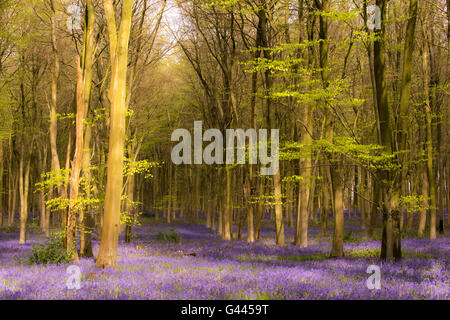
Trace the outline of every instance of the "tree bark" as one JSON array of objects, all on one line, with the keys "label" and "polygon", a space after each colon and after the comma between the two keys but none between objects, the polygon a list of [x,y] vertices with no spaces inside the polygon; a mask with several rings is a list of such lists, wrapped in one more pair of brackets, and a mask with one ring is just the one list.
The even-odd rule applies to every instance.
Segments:
[{"label": "tree bark", "polygon": [[76,138],[74,159],[71,166],[70,189],[70,200],[67,223],[67,240],[66,247],[69,252],[71,251],[73,260],[78,260],[78,256],[76,240],[76,229],[77,215],[80,209],[79,188],[79,182],[83,158],[84,136],[85,103],[84,90],[83,71],[80,62],[80,57],[77,56],[76,64],[77,68],[77,90],[76,94],[77,98],[76,127]]},{"label": "tree bark", "polygon": [[422,54],[423,80],[424,93],[425,99],[424,106],[426,117],[426,162],[427,176],[429,188],[430,204],[430,231],[429,235],[430,239],[436,239],[436,224],[437,194],[436,181],[434,173],[433,152],[432,122],[432,112],[430,102],[429,76],[430,76],[428,49],[428,40],[426,36],[425,26],[423,26],[424,30],[423,31],[424,38]]},{"label": "tree bark", "polygon": [[126,0],[122,1],[122,11],[119,31],[117,32],[115,13],[112,0],[104,0],[103,2],[107,24],[110,44],[111,82],[109,97],[111,103],[110,122],[110,131],[109,148],[107,172],[107,182],[105,196],[104,220],[100,248],[96,263],[96,266],[101,268],[116,265],[119,233],[120,233],[120,212],[121,194],[123,182],[123,163],[125,131],[126,101],[126,87],[129,39],[131,26],[132,11],[134,0]]},{"label": "tree bark", "polygon": [[20,207],[20,227],[19,244],[25,244],[28,237],[27,234],[28,205],[29,182],[30,168],[30,160],[25,154],[24,146],[23,145],[20,158],[19,169],[19,185]]}]

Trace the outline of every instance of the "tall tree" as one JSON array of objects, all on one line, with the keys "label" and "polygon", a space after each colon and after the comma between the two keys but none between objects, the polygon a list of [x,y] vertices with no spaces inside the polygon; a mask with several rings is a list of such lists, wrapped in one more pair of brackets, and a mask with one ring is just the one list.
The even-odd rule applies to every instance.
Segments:
[{"label": "tall tree", "polygon": [[123,163],[125,136],[126,98],[126,93],[127,71],[129,39],[130,35],[133,0],[126,0],[122,1],[120,26],[118,31],[116,22],[115,9],[112,0],[105,0],[103,1],[109,37],[110,58],[111,70],[111,80],[109,94],[109,99],[111,104],[110,115],[109,148],[107,167],[107,180],[105,198],[104,220],[100,248],[96,263],[96,266],[101,268],[109,266],[115,266],[117,257],[118,241],[120,230],[120,216],[121,200],[123,181]]}]

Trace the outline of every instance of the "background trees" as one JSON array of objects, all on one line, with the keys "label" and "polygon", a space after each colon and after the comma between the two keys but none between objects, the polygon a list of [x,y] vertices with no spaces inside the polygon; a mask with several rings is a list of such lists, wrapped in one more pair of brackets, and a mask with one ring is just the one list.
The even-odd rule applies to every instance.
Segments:
[{"label": "background trees", "polygon": [[[0,227],[12,227],[19,222],[21,244],[26,242],[27,230],[39,221],[39,228],[46,235],[62,229],[67,249],[79,235],[81,256],[92,256],[91,235],[95,235],[102,241],[97,266],[114,265],[119,234],[124,231],[127,241],[132,241],[132,229],[139,213],[151,213],[157,221],[173,222],[178,219],[205,224],[227,240],[246,237],[248,242],[258,240],[261,223],[273,223],[276,244],[284,245],[292,240],[299,248],[309,246],[308,229],[311,223],[320,225],[322,238],[332,236],[332,257],[342,257],[345,216],[360,216],[360,226],[369,236],[382,239],[382,259],[401,258],[401,237],[407,235],[435,237],[445,229],[444,212],[449,200],[448,174],[448,65],[449,53],[448,2],[319,0],[237,0],[225,1],[143,0],[115,2],[90,0],[73,2],[58,0],[33,1],[9,0],[1,3],[0,24],[0,208]],[[192,128],[194,120],[203,120],[204,129],[217,128],[223,132],[231,128],[279,128],[281,140],[280,170],[273,176],[265,177],[253,165],[175,165],[170,162],[170,133],[177,128]],[[79,5],[81,28],[67,28],[68,4]],[[378,5],[381,13],[380,28],[369,29],[373,4]],[[285,228],[295,228],[295,239],[286,239]],[[383,235],[376,233],[382,219]],[[75,56],[80,56],[80,63],[74,64]]]}]

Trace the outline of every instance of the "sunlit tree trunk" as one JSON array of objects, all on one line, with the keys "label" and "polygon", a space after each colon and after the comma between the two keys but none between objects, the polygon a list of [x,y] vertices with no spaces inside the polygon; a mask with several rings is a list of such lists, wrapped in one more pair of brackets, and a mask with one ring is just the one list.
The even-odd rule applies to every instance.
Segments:
[{"label": "sunlit tree trunk", "polygon": [[77,70],[77,81],[76,100],[77,104],[76,121],[76,137],[74,159],[72,163],[70,182],[70,202],[68,212],[66,240],[67,241],[66,246],[67,250],[72,252],[72,258],[78,260],[76,229],[77,216],[79,209],[79,183],[82,163],[84,142],[83,144],[85,109],[84,89],[83,80],[83,73],[79,56],[77,56],[76,64]]},{"label": "sunlit tree trunk", "polygon": [[[72,132],[70,129],[69,133],[66,151],[66,157],[64,177],[64,181],[68,181],[70,177],[70,162],[71,158],[72,138]],[[60,222],[59,220],[61,230],[62,230],[66,231],[67,225],[67,210],[65,209],[61,211],[59,216],[60,220]],[[63,185],[65,186],[61,186],[61,198],[63,199],[67,199],[68,197],[68,192],[67,187],[70,185],[68,184]],[[65,235],[62,240],[64,245],[65,247],[67,243],[66,239]]]},{"label": "sunlit tree trunk", "polygon": [[20,157],[19,168],[19,185],[20,207],[20,225],[19,244],[25,244],[27,237],[27,230],[28,208],[29,179],[31,163],[30,159],[25,155],[25,148],[23,145],[22,150]]},{"label": "sunlit tree trunk", "polygon": [[[80,256],[85,257],[93,257],[92,246],[92,233],[94,229],[94,222],[92,209],[90,205],[86,206],[88,207],[80,211],[80,221],[81,225],[80,240]],[[91,153],[91,141],[92,129],[90,125],[91,124],[87,124],[84,135],[84,143],[82,165],[82,176],[86,184],[85,194],[87,199],[91,199],[92,195],[91,186],[92,188],[91,180],[92,176],[91,175],[90,165]]]},{"label": "sunlit tree trunk", "polygon": [[[93,0],[86,0],[85,26],[82,62],[84,103],[84,117],[86,118],[90,109],[92,81],[93,64],[95,53],[95,48],[94,39],[96,15]],[[83,257],[92,257],[92,234],[94,223],[92,213],[92,209],[88,204],[87,208],[80,209],[80,221],[81,225],[80,240],[80,255]],[[91,152],[92,128],[89,122],[84,131],[82,160],[81,164],[82,168],[82,176],[86,184],[85,193],[87,198],[90,199],[92,195],[91,188],[91,172],[90,168]]]},{"label": "sunlit tree trunk", "polygon": [[423,44],[422,57],[423,79],[424,96],[425,96],[424,106],[426,118],[426,162],[427,176],[429,188],[430,206],[430,231],[429,235],[430,239],[436,239],[436,224],[437,194],[436,181],[434,173],[433,152],[432,122],[432,112],[430,102],[430,92],[429,85],[430,87],[429,79],[430,73],[428,51],[428,41],[425,30],[423,30],[424,39]]},{"label": "sunlit tree trunk", "polygon": [[[41,229],[48,238],[49,234],[49,221],[45,203],[45,194],[43,190],[39,191],[39,200],[40,222],[40,227]],[[41,174],[42,173],[44,173],[46,169],[47,157],[47,151],[48,149],[45,145],[43,152],[43,156],[41,152],[39,152],[39,161],[40,165],[39,165]]]},{"label": "sunlit tree trunk", "polygon": [[[298,209],[296,223],[296,246],[304,248],[308,246],[308,219],[309,221],[308,203],[310,198],[311,184],[311,179],[312,155],[307,153],[304,158],[299,160],[300,169],[299,167],[300,176],[304,178],[300,181],[299,188],[299,196]],[[309,147],[312,142],[311,131],[312,133],[312,108],[308,105],[304,111],[303,116],[303,123],[300,130],[300,144]]]},{"label": "sunlit tree trunk", "polygon": [[[57,85],[60,71],[59,56],[57,48],[56,33],[57,33],[56,18],[56,9],[54,0],[50,0],[51,14],[51,40],[53,57],[53,61],[51,79],[51,92],[50,115],[50,123],[49,132],[51,152],[51,171],[60,171],[60,163],[57,150],[57,92],[58,88]],[[59,196],[62,196],[62,187],[58,185]]]},{"label": "sunlit tree trunk", "polygon": [[420,212],[419,218],[418,233],[418,237],[421,238],[424,236],[425,226],[426,228],[427,215],[429,203],[429,185],[427,177],[426,166],[421,166],[423,167],[422,174],[422,179],[417,179],[417,182],[419,186],[420,184],[422,189],[421,191],[424,201],[425,208]]},{"label": "sunlit tree trunk", "polygon": [[135,178],[134,174],[128,177],[127,192],[126,209],[125,211],[129,214],[132,220],[126,223],[125,232],[125,242],[130,243],[132,240],[132,222],[133,220],[134,222],[134,209],[133,204],[134,200]]},{"label": "sunlit tree trunk", "polygon": [[[299,185],[299,198],[297,219],[296,223],[298,235],[296,241],[296,246],[304,248],[308,246],[308,220],[309,216],[308,211],[308,203],[310,195],[310,188],[311,164],[311,158],[308,154],[305,159],[300,159],[300,174],[303,178]],[[305,129],[302,133],[301,144],[306,145],[310,145],[310,138],[305,135],[309,135]],[[308,115],[305,120],[309,123]]]},{"label": "sunlit tree trunk", "polygon": [[109,149],[107,168],[107,181],[105,197],[104,220],[100,248],[96,263],[96,267],[101,267],[116,266],[119,232],[120,234],[120,212],[121,196],[123,181],[123,165],[125,130],[126,102],[126,87],[129,39],[130,34],[133,0],[126,0],[122,1],[122,8],[120,26],[117,33],[115,13],[112,0],[104,0],[105,18],[107,22],[110,46],[111,78],[109,97],[111,103],[110,120]]}]

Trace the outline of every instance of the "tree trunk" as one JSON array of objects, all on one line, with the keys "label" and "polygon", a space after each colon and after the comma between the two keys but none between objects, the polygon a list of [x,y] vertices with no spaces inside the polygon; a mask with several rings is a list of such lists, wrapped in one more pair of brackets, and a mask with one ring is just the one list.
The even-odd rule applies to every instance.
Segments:
[{"label": "tree trunk", "polygon": [[19,170],[19,184],[20,206],[20,227],[19,244],[25,244],[27,238],[27,230],[28,208],[28,199],[29,185],[30,163],[30,159],[23,159],[27,156],[24,155],[25,152],[23,147],[22,152],[20,157]]},{"label": "tree trunk", "polygon": [[230,166],[226,166],[226,198],[225,209],[223,217],[223,240],[229,241],[232,239],[232,235],[231,231],[232,229],[232,211],[231,188],[231,170]]},{"label": "tree trunk", "polygon": [[418,179],[417,183],[421,185],[422,187],[422,193],[421,191],[424,201],[423,205],[424,203],[425,208],[420,212],[419,218],[418,233],[418,237],[421,238],[424,236],[424,233],[426,225],[427,217],[429,202],[429,187],[426,170],[424,166],[423,167],[422,176],[422,180]]},{"label": "tree trunk", "polygon": [[4,165],[3,158],[3,147],[1,139],[0,142],[0,228],[2,228],[3,224],[3,169]]},{"label": "tree trunk", "polygon": [[[300,159],[299,164],[300,166],[299,171],[302,178],[299,185],[299,199],[296,223],[296,246],[303,248],[308,246],[308,222],[309,220],[308,203],[310,199],[311,181],[312,154],[308,152],[304,158]],[[312,113],[309,104],[304,112],[303,119],[304,123],[300,130],[300,144],[309,147],[312,142],[312,138],[310,134],[312,131]]]},{"label": "tree trunk", "polygon": [[18,194],[17,188],[19,177],[19,175],[12,172],[9,173],[12,175],[12,179],[11,183],[12,187],[12,194],[11,201],[9,209],[8,218],[8,228],[11,228],[13,225],[16,211],[17,197],[17,192]]},{"label": "tree trunk", "polygon": [[326,168],[322,166],[321,171],[322,171],[321,192],[322,192],[321,197],[321,236],[323,237],[327,236],[328,232],[328,219],[330,210],[329,209],[329,196],[328,185],[329,185],[327,177],[327,170]]},{"label": "tree trunk", "polygon": [[171,161],[169,161],[168,168],[169,173],[168,176],[168,184],[169,184],[167,208],[167,222],[169,225],[171,221],[172,211],[172,170],[173,170]]},{"label": "tree trunk", "polygon": [[123,165],[125,130],[126,104],[126,87],[129,39],[130,33],[132,11],[134,0],[126,0],[122,1],[122,8],[120,26],[119,31],[116,30],[116,22],[115,13],[112,0],[105,0],[103,1],[108,30],[110,44],[111,80],[109,96],[111,104],[109,149],[107,171],[107,182],[105,196],[104,221],[100,248],[96,263],[96,266],[101,268],[116,265],[119,233],[120,233],[120,212],[121,194],[123,182]]},{"label": "tree trunk", "polygon": [[342,180],[339,176],[339,171],[335,169],[331,171],[331,177],[333,193],[333,200],[334,224],[334,228],[332,248],[330,255],[330,257],[339,258],[344,256],[343,244],[344,232],[344,205]]},{"label": "tree trunk", "polygon": [[[60,73],[59,56],[57,48],[56,33],[57,33],[56,24],[56,8],[54,2],[54,0],[50,0],[51,12],[52,10],[51,19],[51,38],[53,58],[53,62],[51,78],[51,92],[50,115],[49,136],[50,140],[51,162],[51,171],[56,172],[60,172],[60,163],[58,155],[57,146],[57,93],[58,87],[57,87],[59,75]],[[60,184],[57,187],[58,196],[63,198],[63,188]],[[54,190],[51,190],[50,197],[52,196]],[[48,219],[50,218],[48,215]]]},{"label": "tree trunk", "polygon": [[[90,107],[92,80],[93,62],[95,54],[94,41],[95,22],[96,18],[95,9],[92,0],[86,0],[86,12],[85,16],[87,20],[85,21],[86,29],[84,36],[83,57],[82,70],[83,68],[83,82],[84,104],[84,117],[87,117]],[[83,208],[80,212],[80,222],[81,226],[80,239],[80,255],[83,257],[93,257],[92,246],[92,234],[94,225],[92,209],[88,204],[87,208]],[[85,192],[87,199],[91,199],[91,175],[90,166],[92,129],[91,124],[87,124],[84,135],[84,143],[82,157],[82,175],[86,184],[86,188]]]},{"label": "tree trunk", "polygon": [[263,217],[263,207],[262,198],[264,194],[264,181],[260,176],[259,181],[258,201],[257,210],[256,222],[255,231],[255,238],[256,240],[260,239],[260,235],[261,221]]},{"label": "tree trunk", "polygon": [[253,177],[253,169],[251,165],[249,165],[249,170],[244,172],[245,176],[244,181],[244,208],[247,212],[247,242],[252,244],[255,240],[254,229],[254,206],[251,202],[253,201],[252,198],[251,182]]},{"label": "tree trunk", "polygon": [[76,64],[77,66],[77,90],[76,94],[77,98],[76,127],[76,144],[74,158],[71,166],[70,189],[70,200],[67,223],[67,240],[66,247],[69,252],[71,251],[73,259],[78,260],[78,256],[76,240],[76,229],[77,215],[80,209],[79,188],[79,182],[83,158],[84,136],[85,105],[83,80],[83,72],[80,63],[80,57],[77,56]]},{"label": "tree trunk", "polygon": [[[93,213],[90,205],[80,211],[80,222],[81,226],[80,239],[80,256],[85,257],[93,257],[92,246],[92,233],[94,229]],[[84,180],[86,184],[85,193],[87,199],[91,199],[92,195],[91,188],[91,175],[90,166],[91,152],[90,145],[92,130],[91,126],[88,124],[85,129],[84,142],[82,165],[82,175]]]},{"label": "tree trunk", "polygon": [[[48,215],[50,215],[46,212],[45,197],[44,191],[40,191],[39,193],[40,223],[40,227],[41,229],[47,237],[50,235],[49,228],[49,222]],[[40,170],[42,174],[46,171],[47,155],[47,147],[45,147],[44,150],[44,154],[42,158],[40,160]]]},{"label": "tree trunk", "polygon": [[125,242],[128,243],[132,242],[132,225],[134,221],[134,212],[135,210],[133,206],[134,198],[135,180],[135,176],[131,174],[128,178],[127,193],[126,210],[125,210],[129,215],[131,220],[127,221],[125,229]]},{"label": "tree trunk", "polygon": [[426,162],[427,176],[429,188],[430,204],[430,239],[436,239],[436,211],[437,205],[436,201],[437,195],[436,184],[434,172],[433,155],[432,119],[432,112],[430,102],[429,75],[430,77],[428,50],[428,40],[426,35],[425,26],[423,32],[424,37],[422,54],[423,82],[425,101],[425,105],[424,105],[426,117]]}]

